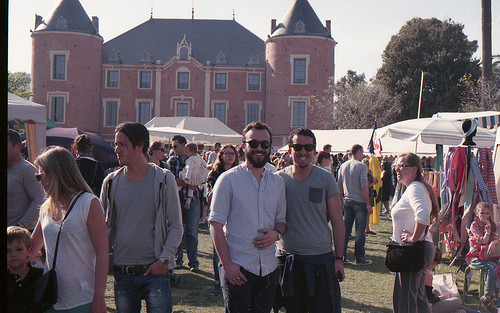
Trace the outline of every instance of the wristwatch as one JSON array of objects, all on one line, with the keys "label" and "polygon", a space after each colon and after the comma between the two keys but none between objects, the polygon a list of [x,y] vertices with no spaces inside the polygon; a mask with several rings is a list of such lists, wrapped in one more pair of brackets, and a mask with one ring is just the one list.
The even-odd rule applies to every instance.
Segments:
[{"label": "wristwatch", "polygon": [[159,259],[164,265],[168,267],[168,262],[169,262],[167,258],[159,258]]}]

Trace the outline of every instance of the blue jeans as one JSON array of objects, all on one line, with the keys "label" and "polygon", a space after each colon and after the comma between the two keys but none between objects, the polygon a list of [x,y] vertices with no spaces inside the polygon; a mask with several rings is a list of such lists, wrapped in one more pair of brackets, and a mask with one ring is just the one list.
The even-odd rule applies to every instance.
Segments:
[{"label": "blue jeans", "polygon": [[485,283],[485,295],[490,296],[494,295],[493,294],[494,289],[495,285],[495,279],[494,272],[497,266],[497,261],[489,260],[483,260],[476,258],[472,258],[471,263],[470,261],[471,264],[480,268],[488,270]]},{"label": "blue jeans", "polygon": [[219,269],[221,276],[221,281],[225,310],[226,313],[237,313],[241,312],[262,313],[268,313],[271,311],[274,299],[279,283],[279,270],[277,269],[265,276],[258,276],[240,267],[240,272],[246,277],[247,282],[240,286],[232,285],[225,276],[222,264]]},{"label": "blue jeans", "polygon": [[[182,214],[184,230],[183,239],[183,243],[185,244],[188,258],[188,266],[198,268],[199,266],[199,262],[197,257],[198,243],[198,231],[200,216],[200,202],[199,198],[193,197],[190,206],[190,210],[185,210],[184,207],[185,201],[181,201]],[[183,262],[183,251],[182,246],[183,246],[182,242],[178,249],[176,259],[176,263],[181,266]]]},{"label": "blue jeans", "polygon": [[368,219],[368,211],[365,203],[358,202],[353,200],[346,199],[344,202],[344,217],[345,235],[344,256],[346,257],[347,250],[349,239],[350,234],[351,234],[354,221],[356,222],[355,231],[355,248],[354,252],[356,262],[361,262],[365,260],[365,244],[366,236],[365,232]]},{"label": "blue jeans", "polygon": [[116,309],[118,313],[139,313],[141,310],[141,299],[146,300],[147,313],[168,313],[172,312],[172,302],[170,285],[169,274],[159,275],[150,274],[144,277],[143,274],[129,275],[122,273],[114,273],[115,280],[114,284]]}]

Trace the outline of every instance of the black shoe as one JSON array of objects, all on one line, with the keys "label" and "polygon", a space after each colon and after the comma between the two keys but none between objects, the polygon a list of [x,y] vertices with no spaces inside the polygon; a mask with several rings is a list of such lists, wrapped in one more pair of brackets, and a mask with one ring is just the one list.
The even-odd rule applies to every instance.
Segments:
[{"label": "black shoe", "polygon": [[198,267],[192,267],[191,266],[190,271],[194,273],[199,273],[200,271]]}]

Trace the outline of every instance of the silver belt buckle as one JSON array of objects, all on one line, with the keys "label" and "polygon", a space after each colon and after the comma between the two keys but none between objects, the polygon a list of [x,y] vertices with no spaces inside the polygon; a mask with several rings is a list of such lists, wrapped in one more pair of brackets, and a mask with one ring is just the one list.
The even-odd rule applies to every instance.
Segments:
[{"label": "silver belt buckle", "polygon": [[125,272],[127,275],[131,275],[135,273],[129,273],[129,269],[131,269],[134,267],[132,266],[126,266],[125,268]]}]

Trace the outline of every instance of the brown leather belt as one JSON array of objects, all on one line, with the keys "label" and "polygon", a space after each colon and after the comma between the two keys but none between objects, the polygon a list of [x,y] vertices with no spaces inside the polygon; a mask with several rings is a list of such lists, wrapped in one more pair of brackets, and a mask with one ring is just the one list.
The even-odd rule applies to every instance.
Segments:
[{"label": "brown leather belt", "polygon": [[116,272],[123,273],[128,275],[132,275],[141,274],[145,273],[147,269],[148,269],[150,265],[134,265],[130,266],[120,265],[114,265],[114,271]]}]

